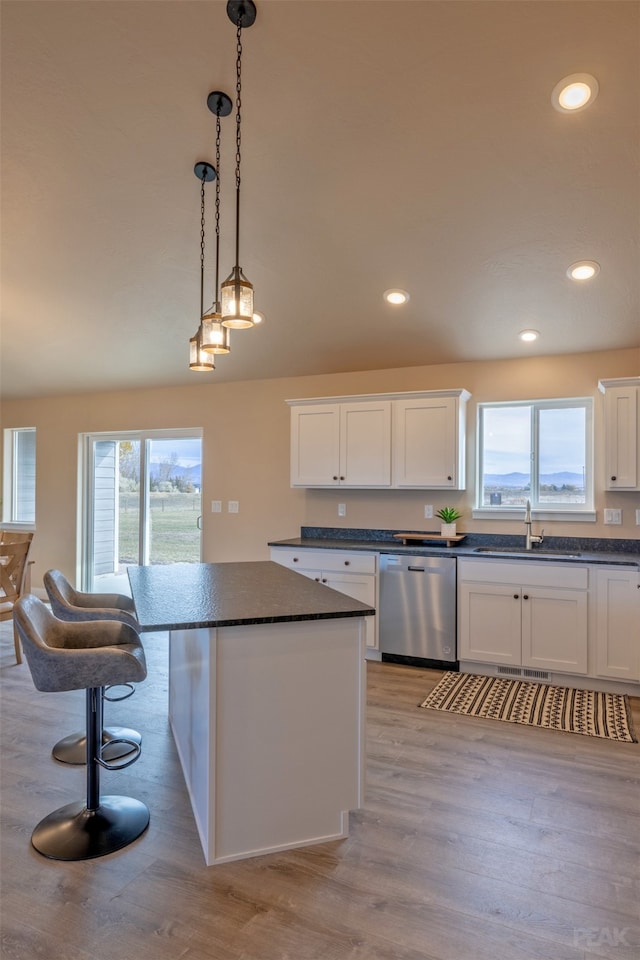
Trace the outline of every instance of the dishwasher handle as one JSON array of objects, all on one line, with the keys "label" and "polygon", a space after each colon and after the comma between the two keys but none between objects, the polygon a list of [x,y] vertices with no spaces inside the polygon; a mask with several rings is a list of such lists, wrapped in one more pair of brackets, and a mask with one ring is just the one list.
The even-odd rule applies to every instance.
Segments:
[{"label": "dishwasher handle", "polygon": [[425,567],[421,567],[413,565],[408,565],[406,569],[409,571],[420,572],[425,572]]}]

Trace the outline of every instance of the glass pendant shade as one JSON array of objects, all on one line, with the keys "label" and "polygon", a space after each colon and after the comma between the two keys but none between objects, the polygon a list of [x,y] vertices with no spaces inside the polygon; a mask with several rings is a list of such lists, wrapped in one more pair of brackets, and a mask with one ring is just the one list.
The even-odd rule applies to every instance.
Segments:
[{"label": "glass pendant shade", "polygon": [[253,304],[253,286],[246,278],[237,264],[228,278],[220,285],[222,325],[232,329],[239,329],[248,328],[254,325],[253,315],[254,311]]},{"label": "glass pendant shade", "polygon": [[198,372],[206,372],[213,371],[215,367],[213,355],[202,350],[202,342],[201,337],[202,325],[193,337],[189,341],[190,352],[189,369]]},{"label": "glass pendant shade", "polygon": [[221,324],[221,316],[219,304],[214,303],[206,313],[202,316],[202,338],[201,349],[205,352],[211,354],[226,354],[230,353],[230,330]]}]

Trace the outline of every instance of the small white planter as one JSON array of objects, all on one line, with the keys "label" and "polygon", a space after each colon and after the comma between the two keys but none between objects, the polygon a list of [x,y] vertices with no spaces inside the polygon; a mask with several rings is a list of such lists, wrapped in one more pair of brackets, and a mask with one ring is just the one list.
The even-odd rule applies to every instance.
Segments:
[{"label": "small white planter", "polygon": [[456,536],[456,523],[446,523],[442,522],[441,525],[441,537],[452,537]]}]

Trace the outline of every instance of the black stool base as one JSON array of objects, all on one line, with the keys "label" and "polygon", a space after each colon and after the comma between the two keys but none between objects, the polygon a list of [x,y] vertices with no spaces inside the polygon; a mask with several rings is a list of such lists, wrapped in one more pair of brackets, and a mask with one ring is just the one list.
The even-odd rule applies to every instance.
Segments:
[{"label": "black stool base", "polygon": [[118,796],[102,796],[97,809],[89,811],[83,801],[69,804],[51,813],[38,824],[33,832],[31,840],[33,847],[41,854],[51,859],[70,861],[92,859],[112,853],[130,844],[144,832],[149,824],[150,814],[146,805],[136,799]]},{"label": "black stool base", "polygon": [[[102,735],[102,748],[101,757],[107,761],[116,760],[129,754],[135,748],[125,743],[118,743],[110,744],[110,740],[130,740],[140,745],[142,738],[139,732],[129,728],[111,726],[104,729]],[[57,742],[52,749],[52,756],[57,760],[64,763],[76,765],[86,765],[86,737],[83,731],[69,735]]]}]

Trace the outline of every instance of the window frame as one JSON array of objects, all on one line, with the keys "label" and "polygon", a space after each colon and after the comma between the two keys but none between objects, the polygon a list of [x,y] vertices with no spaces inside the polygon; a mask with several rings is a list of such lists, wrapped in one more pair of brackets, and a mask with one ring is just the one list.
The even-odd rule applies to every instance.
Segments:
[{"label": "window frame", "polygon": [[[37,460],[36,447],[36,428],[32,427],[4,428],[2,523],[29,528],[34,528],[36,517],[36,464]],[[25,483],[21,478],[21,471],[30,466],[21,455],[19,447],[20,438],[26,434],[33,434],[33,456],[32,461],[33,479]],[[32,508],[29,518],[18,515],[26,498]],[[24,497],[25,491],[28,496]]]},{"label": "window frame", "polygon": [[[476,427],[477,443],[476,449],[475,504],[471,512],[474,519],[519,519],[525,505],[506,506],[502,505],[491,506],[482,503],[482,486],[484,455],[484,413],[485,409],[525,407],[532,408],[530,423],[531,489],[531,510],[536,519],[570,521],[596,521],[594,505],[594,468],[593,397],[570,397],[572,398],[531,399],[508,401],[489,401],[478,403]],[[539,462],[538,458],[539,440],[540,411],[557,409],[584,408],[585,417],[585,502],[580,504],[557,503],[557,505],[539,502]]]}]

